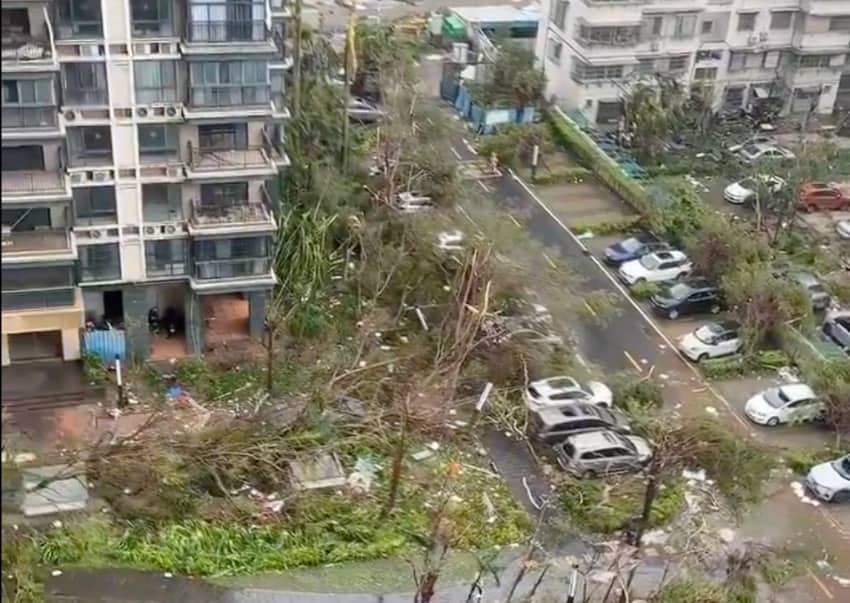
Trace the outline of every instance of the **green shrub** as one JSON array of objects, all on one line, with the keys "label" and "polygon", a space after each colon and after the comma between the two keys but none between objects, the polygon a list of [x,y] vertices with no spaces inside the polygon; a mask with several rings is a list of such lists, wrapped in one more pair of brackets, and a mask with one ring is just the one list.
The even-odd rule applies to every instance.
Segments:
[{"label": "green shrub", "polygon": [[700,578],[678,578],[666,584],[651,599],[652,603],[729,603],[726,590],[719,584]]},{"label": "green shrub", "polygon": [[586,168],[579,166],[574,167],[570,167],[553,170],[542,171],[538,171],[532,180],[534,184],[545,185],[563,183],[581,183],[592,177],[592,172]]},{"label": "green shrub", "polygon": [[82,360],[83,377],[86,382],[91,385],[105,385],[109,380],[109,372],[108,368],[99,355],[87,352],[83,352],[81,356]]},{"label": "green shrub", "polygon": [[658,409],[663,405],[662,391],[660,385],[653,379],[639,379],[626,375],[617,375],[611,382],[612,391],[615,405],[628,409],[635,409],[639,411]]},{"label": "green shrub", "polygon": [[646,300],[659,293],[662,289],[662,285],[655,282],[645,282],[647,281],[637,283],[630,287],[630,293],[635,299],[642,300]]},{"label": "green shrub", "polygon": [[603,236],[608,235],[628,233],[635,231],[640,227],[642,220],[640,217],[630,217],[617,220],[587,224],[577,224],[569,226],[574,233],[583,233],[589,231],[596,235]]},{"label": "green shrub", "polygon": [[814,466],[821,463],[831,461],[839,457],[844,452],[836,447],[830,446],[825,446],[814,449],[794,449],[787,451],[784,455],[784,460],[788,467],[797,474],[804,475]]},{"label": "green shrub", "polygon": [[736,356],[724,358],[707,359],[700,363],[703,373],[708,379],[719,380],[733,379],[737,377],[774,371],[791,363],[790,358],[781,350],[767,349],[758,351],[750,357]]}]

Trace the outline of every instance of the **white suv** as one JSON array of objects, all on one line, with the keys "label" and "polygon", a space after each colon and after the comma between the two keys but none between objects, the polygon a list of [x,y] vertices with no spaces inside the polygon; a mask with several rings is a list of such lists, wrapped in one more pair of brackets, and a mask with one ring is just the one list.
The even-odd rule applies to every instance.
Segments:
[{"label": "white suv", "polygon": [[619,278],[629,286],[644,282],[659,282],[670,281],[685,277],[693,270],[692,264],[685,254],[678,250],[666,250],[649,254],[639,259],[626,262],[619,267],[618,274]]}]

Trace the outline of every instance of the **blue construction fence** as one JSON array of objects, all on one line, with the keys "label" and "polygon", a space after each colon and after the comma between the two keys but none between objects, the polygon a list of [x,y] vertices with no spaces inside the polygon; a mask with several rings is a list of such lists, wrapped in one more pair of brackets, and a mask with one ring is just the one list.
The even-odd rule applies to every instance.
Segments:
[{"label": "blue construction fence", "polygon": [[458,112],[466,119],[471,122],[477,131],[482,134],[490,134],[502,125],[514,123],[532,123],[535,118],[535,107],[503,108],[486,108],[474,103],[468,89],[459,82],[451,80],[442,80],[440,90],[441,98],[451,103]]},{"label": "blue construction fence", "polygon": [[83,335],[83,344],[84,350],[88,353],[99,357],[108,367],[117,357],[124,361],[127,355],[125,331],[116,329],[111,330],[99,330],[85,331]]}]

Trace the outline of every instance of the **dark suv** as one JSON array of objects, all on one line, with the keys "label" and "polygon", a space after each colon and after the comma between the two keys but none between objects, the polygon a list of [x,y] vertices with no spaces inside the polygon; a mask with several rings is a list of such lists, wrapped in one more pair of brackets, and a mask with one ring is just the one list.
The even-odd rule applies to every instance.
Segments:
[{"label": "dark suv", "polygon": [[601,430],[611,430],[622,433],[628,433],[630,429],[628,418],[620,411],[589,403],[577,402],[556,408],[547,408],[532,412],[530,416],[529,425],[530,436],[534,439],[551,445],[563,441],[569,436],[579,433]]},{"label": "dark suv", "polygon": [[675,319],[682,315],[706,312],[717,314],[723,309],[724,303],[721,290],[705,278],[690,278],[677,283],[666,286],[658,293],[652,296],[650,301],[653,309],[657,314],[671,319]]}]

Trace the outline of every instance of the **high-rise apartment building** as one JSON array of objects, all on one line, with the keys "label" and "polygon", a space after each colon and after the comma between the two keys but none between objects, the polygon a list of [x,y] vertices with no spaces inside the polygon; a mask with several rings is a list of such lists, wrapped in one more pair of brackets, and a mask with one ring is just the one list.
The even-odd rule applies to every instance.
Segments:
[{"label": "high-rise apartment building", "polygon": [[829,113],[842,106],[850,106],[850,0],[544,0],[544,21],[539,30],[536,51],[548,77],[547,95],[565,110],[580,110],[592,123],[615,124],[621,115],[621,96],[631,85],[656,73],[674,77],[686,84],[710,85],[716,108],[737,109],[766,98],[776,98],[784,113]]},{"label": "high-rise apartment building", "polygon": [[[271,261],[278,177],[288,160],[283,150],[283,128],[288,115],[284,102],[284,76],[289,63],[284,44],[287,0],[2,0],[2,365],[46,358],[79,359],[82,329],[114,329],[126,333],[127,347],[138,357],[170,357],[203,352],[211,346],[261,334],[267,296],[276,282]],[[173,325],[175,332],[169,339],[149,332],[153,308],[164,330]]]}]

